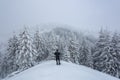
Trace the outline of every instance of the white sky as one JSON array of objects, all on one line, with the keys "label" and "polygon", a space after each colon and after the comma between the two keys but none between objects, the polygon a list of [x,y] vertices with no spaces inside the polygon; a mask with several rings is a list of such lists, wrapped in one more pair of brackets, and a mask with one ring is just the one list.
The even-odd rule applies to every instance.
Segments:
[{"label": "white sky", "polygon": [[99,31],[101,27],[104,27],[109,29],[107,30],[120,31],[120,0],[0,0],[0,41],[2,41],[8,38],[8,37],[14,30],[19,29],[25,25],[35,26],[36,25],[43,23],[47,24],[50,23],[65,24],[69,25],[78,30],[89,31],[93,33],[95,33]]}]

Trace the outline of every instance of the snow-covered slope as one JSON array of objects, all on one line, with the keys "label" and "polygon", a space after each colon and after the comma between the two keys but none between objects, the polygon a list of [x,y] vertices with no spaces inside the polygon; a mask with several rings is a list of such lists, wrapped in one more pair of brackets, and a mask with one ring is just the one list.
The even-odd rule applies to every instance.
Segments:
[{"label": "snow-covered slope", "polygon": [[77,65],[75,64],[69,63],[62,61],[62,65],[58,66],[55,63],[55,61],[46,61],[48,62],[44,62],[36,66],[31,68],[16,75],[10,78],[4,80],[119,80],[119,79],[112,77],[103,73],[101,73],[99,72],[86,67]]}]

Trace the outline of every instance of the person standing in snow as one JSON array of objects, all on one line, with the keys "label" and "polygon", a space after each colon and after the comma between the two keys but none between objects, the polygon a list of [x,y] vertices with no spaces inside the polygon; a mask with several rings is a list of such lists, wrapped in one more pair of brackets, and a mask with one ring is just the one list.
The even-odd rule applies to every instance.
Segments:
[{"label": "person standing in snow", "polygon": [[56,65],[60,65],[61,64],[60,61],[60,52],[58,52],[58,48],[54,54],[56,58]]}]

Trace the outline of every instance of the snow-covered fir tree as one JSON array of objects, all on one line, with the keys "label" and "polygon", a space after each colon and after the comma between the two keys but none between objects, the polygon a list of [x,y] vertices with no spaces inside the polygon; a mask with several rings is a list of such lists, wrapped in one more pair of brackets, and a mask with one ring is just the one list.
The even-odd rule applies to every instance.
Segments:
[{"label": "snow-covered fir tree", "polygon": [[16,58],[16,63],[19,68],[19,69],[23,70],[33,66],[35,63],[36,56],[36,52],[32,43],[32,41],[29,33],[28,32],[26,26],[23,31],[19,34],[19,42],[18,51],[17,49],[15,60]]},{"label": "snow-covered fir tree", "polygon": [[40,35],[39,28],[34,35],[33,42],[34,46],[35,44],[35,49],[37,53],[37,56],[36,61],[39,62],[47,58],[48,56],[48,55],[45,44],[45,40],[42,39],[45,39],[41,36],[43,35]]},{"label": "snow-covered fir tree", "polygon": [[81,45],[81,46],[79,50],[80,54],[79,52],[79,64],[83,65],[90,66],[90,63],[89,63],[91,60],[91,56],[90,52],[89,47],[87,44],[86,40],[84,38]]},{"label": "snow-covered fir tree", "polygon": [[102,69],[106,69],[106,63],[109,57],[108,58],[109,51],[108,53],[109,49],[109,41],[110,41],[108,32],[104,30],[105,31],[101,30],[100,33],[99,38],[95,46],[93,56],[93,65],[94,69],[96,69],[100,71],[105,71]]},{"label": "snow-covered fir tree", "polygon": [[120,70],[119,66],[120,66],[119,62],[119,58],[117,58],[119,55],[119,51],[120,51],[118,47],[117,49],[117,45],[119,45],[119,35],[118,37],[115,33],[114,36],[113,35],[112,40],[109,35],[106,31],[101,31],[100,34],[99,39],[95,46],[95,50],[94,48],[95,52],[93,54],[93,64],[94,62],[93,66],[95,70],[96,69],[100,71],[104,72],[113,76],[114,76],[118,77],[119,73],[119,68]]},{"label": "snow-covered fir tree", "polygon": [[7,71],[9,72],[7,73],[10,73],[17,70],[17,67],[18,69],[16,62],[15,64],[16,58],[15,60],[16,54],[17,49],[18,51],[18,39],[16,35],[14,35],[13,38],[10,39],[8,43],[8,47],[7,51],[8,51],[7,64],[9,67]]},{"label": "snow-covered fir tree", "polygon": [[70,44],[68,48],[70,54],[71,62],[79,64],[78,63],[78,56],[79,58],[78,46],[77,47],[78,43],[73,40],[70,40]]},{"label": "snow-covered fir tree", "polygon": [[108,52],[110,52],[109,56],[110,54],[109,58],[110,56],[109,63],[109,64],[107,68],[107,72],[106,70],[107,73],[117,77],[120,77],[120,35],[119,35],[116,33],[115,32],[111,40],[110,47],[110,51]]},{"label": "snow-covered fir tree", "polygon": [[9,39],[8,44],[7,50],[7,54],[4,58],[4,62],[1,64],[3,64],[1,68],[2,68],[2,74],[1,72],[2,75],[0,76],[4,77],[8,75],[6,74],[9,74],[17,70],[18,68],[16,62],[15,64],[16,59],[15,59],[17,48],[18,50],[18,39],[16,35],[13,36],[13,37]]},{"label": "snow-covered fir tree", "polygon": [[8,58],[4,57],[3,61],[5,62],[2,62],[0,75],[1,78],[5,78],[7,75],[7,74],[8,70],[7,72],[9,65],[8,67],[7,60],[6,59]]}]

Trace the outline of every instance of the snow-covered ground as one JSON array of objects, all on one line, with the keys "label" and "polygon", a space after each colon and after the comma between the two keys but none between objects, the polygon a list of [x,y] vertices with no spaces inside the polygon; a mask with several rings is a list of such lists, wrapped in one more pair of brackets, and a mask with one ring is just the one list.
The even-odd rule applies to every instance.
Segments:
[{"label": "snow-covered ground", "polygon": [[36,66],[22,72],[12,77],[4,79],[7,80],[120,80],[118,79],[103,73],[99,72],[83,66],[78,65],[71,63],[69,63],[62,61],[62,64],[59,66],[55,64],[55,61],[46,61],[48,62],[44,62]]}]

